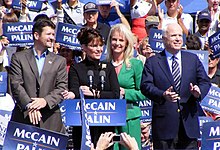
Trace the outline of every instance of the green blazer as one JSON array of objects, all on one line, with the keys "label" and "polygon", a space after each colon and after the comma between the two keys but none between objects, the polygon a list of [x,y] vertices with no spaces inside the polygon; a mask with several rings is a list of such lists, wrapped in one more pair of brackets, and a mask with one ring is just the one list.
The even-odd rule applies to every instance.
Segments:
[{"label": "green blazer", "polygon": [[127,101],[127,103],[131,103],[134,105],[133,108],[134,109],[127,109],[127,120],[142,116],[141,115],[141,111],[137,103],[137,101],[138,101],[146,99],[146,97],[141,93],[140,89],[140,85],[143,68],[143,65],[141,61],[134,58],[130,59],[131,66],[130,68],[126,68],[125,62],[123,65],[119,73],[118,78],[118,79],[120,86],[121,87],[125,89],[125,98]]}]

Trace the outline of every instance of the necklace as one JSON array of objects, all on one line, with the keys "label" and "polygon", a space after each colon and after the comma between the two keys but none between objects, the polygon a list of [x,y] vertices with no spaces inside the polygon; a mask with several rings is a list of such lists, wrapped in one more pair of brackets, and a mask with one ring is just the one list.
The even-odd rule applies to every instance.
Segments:
[{"label": "necklace", "polygon": [[118,63],[117,63],[112,60],[111,62],[114,67],[117,67],[123,64],[124,60],[123,60]]}]

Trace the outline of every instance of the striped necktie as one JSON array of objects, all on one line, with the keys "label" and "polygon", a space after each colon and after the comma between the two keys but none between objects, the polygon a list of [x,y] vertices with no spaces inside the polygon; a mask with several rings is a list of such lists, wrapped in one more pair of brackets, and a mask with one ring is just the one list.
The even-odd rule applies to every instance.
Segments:
[{"label": "striped necktie", "polygon": [[172,74],[174,81],[175,86],[177,91],[177,93],[179,93],[180,87],[180,81],[181,77],[180,72],[180,68],[178,63],[176,59],[178,59],[174,56],[172,56]]}]

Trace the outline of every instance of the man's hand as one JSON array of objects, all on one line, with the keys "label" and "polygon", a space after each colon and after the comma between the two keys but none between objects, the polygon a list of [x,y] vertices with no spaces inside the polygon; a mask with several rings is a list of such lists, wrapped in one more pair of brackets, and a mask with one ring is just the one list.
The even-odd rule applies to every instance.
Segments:
[{"label": "man's hand", "polygon": [[31,123],[33,123],[33,125],[38,124],[41,120],[42,115],[41,114],[39,110],[35,109],[29,109],[28,112],[29,118]]},{"label": "man's hand", "polygon": [[163,93],[163,97],[167,100],[171,102],[177,102],[177,99],[180,99],[179,95],[175,92],[173,92],[173,86],[171,86]]},{"label": "man's hand", "polygon": [[111,132],[105,132],[103,135],[103,132],[100,136],[96,146],[96,150],[105,150],[112,145],[113,145],[112,138],[117,134],[115,134]]},{"label": "man's hand", "polygon": [[196,85],[192,85],[194,84],[190,83],[190,91],[192,95],[196,98],[199,98],[201,94],[201,92],[198,86]]},{"label": "man's hand", "polygon": [[43,98],[31,98],[33,101],[30,103],[29,108],[29,109],[33,109],[36,110],[34,109],[40,110],[40,109],[45,107],[47,104],[46,100]]}]

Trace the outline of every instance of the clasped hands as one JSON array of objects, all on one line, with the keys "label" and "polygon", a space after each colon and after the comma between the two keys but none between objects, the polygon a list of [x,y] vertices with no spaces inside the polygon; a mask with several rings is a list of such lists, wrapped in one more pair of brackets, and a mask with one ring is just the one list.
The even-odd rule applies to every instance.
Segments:
[{"label": "clasped hands", "polygon": [[[179,94],[174,91],[173,90],[173,86],[171,86],[163,93],[163,97],[167,100],[171,102],[178,102],[176,101],[181,99],[180,98]],[[201,92],[198,86],[196,85],[192,85],[194,84],[190,83],[190,89],[189,89],[191,93],[195,98],[199,98],[201,94]]]},{"label": "clasped hands", "polygon": [[31,98],[32,102],[28,104],[27,108],[28,112],[28,115],[31,123],[35,125],[36,124],[38,124],[41,120],[42,115],[41,114],[40,109],[45,107],[47,104],[46,100],[43,98]]}]

